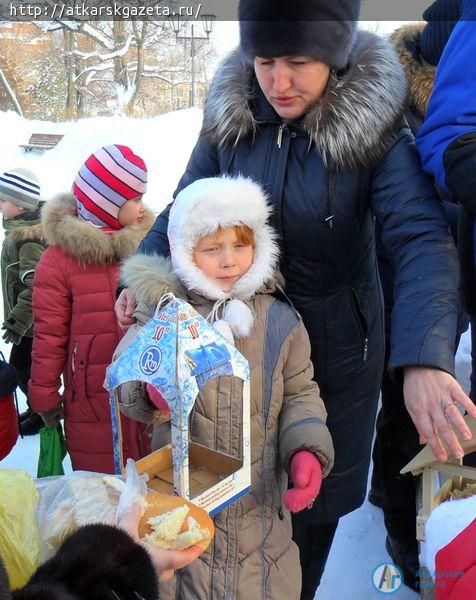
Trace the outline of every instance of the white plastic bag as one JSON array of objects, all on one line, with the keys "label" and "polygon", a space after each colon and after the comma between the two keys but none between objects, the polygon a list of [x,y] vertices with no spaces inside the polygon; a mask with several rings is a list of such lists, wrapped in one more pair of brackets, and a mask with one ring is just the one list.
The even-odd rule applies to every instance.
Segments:
[{"label": "white plastic bag", "polygon": [[125,509],[133,503],[138,502],[143,506],[147,492],[147,475],[139,476],[135,463],[131,458],[127,461],[126,478],[119,476],[77,471],[67,476],[43,478],[35,481],[40,497],[36,512],[36,517],[40,534],[40,562],[44,562],[54,554],[66,537],[84,525],[95,523],[115,525]]},{"label": "white plastic bag", "polygon": [[80,526],[92,523],[102,523],[114,525],[116,521],[116,513],[121,493],[125,485],[124,481],[116,476],[81,471],[77,471],[69,475],[58,477],[43,478],[36,481],[37,488],[40,493],[40,497],[36,513],[36,517],[40,533],[40,561],[43,562],[53,555],[67,536],[77,530]]},{"label": "white plastic bag", "polygon": [[135,462],[129,458],[126,465],[126,482],[120,497],[117,512],[117,522],[119,522],[125,510],[133,504],[138,503],[141,507],[143,512],[146,501],[148,474],[139,475]]}]

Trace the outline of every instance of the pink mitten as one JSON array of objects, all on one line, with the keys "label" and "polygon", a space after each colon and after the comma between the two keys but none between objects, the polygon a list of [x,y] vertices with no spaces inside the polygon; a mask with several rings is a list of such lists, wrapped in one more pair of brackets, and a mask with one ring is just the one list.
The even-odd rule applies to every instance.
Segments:
[{"label": "pink mitten", "polygon": [[309,506],[315,499],[319,492],[322,481],[322,468],[321,464],[313,452],[302,450],[295,453],[292,458],[290,464],[290,471],[293,487],[287,490],[284,495],[283,500],[284,506],[291,512],[298,512]]},{"label": "pink mitten", "polygon": [[150,401],[156,406],[158,410],[169,413],[170,411],[169,407],[166,401],[161,394],[157,391],[155,387],[150,384],[146,384],[146,388]]}]

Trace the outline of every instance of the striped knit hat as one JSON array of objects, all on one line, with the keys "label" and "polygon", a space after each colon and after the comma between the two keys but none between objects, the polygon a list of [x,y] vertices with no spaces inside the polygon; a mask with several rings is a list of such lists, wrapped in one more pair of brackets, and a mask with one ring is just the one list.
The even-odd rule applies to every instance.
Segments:
[{"label": "striped knit hat", "polygon": [[73,192],[77,203],[78,217],[105,231],[115,231],[122,228],[117,219],[119,209],[129,200],[134,199],[144,194],[147,187],[147,168],[143,160],[132,152],[130,148],[120,145],[109,145],[101,148],[90,156],[79,171],[73,185]]},{"label": "striped knit hat", "polygon": [[5,172],[0,175],[0,199],[4,201],[8,201],[16,205],[24,208],[28,210],[33,210],[37,208],[41,197],[39,181],[34,173],[26,169],[20,168],[16,168]]}]

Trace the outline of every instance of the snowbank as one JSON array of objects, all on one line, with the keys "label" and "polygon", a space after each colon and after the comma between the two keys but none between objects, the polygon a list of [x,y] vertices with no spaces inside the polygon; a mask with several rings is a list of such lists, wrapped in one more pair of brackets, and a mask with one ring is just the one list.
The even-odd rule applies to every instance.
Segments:
[{"label": "snowbank", "polygon": [[[195,108],[163,114],[152,119],[136,119],[121,117],[99,117],[64,123],[55,123],[40,121],[32,121],[19,117],[15,112],[0,112],[0,129],[2,133],[2,144],[0,148],[0,173],[9,168],[24,167],[33,170],[39,177],[45,198],[70,189],[77,171],[88,156],[103,145],[117,143],[129,146],[146,161],[149,173],[149,184],[145,202],[157,213],[168,204],[180,178],[184,171],[200,129],[203,113]],[[43,153],[34,152],[26,153],[18,146],[27,142],[32,132],[64,134],[64,138],[55,148]]]}]

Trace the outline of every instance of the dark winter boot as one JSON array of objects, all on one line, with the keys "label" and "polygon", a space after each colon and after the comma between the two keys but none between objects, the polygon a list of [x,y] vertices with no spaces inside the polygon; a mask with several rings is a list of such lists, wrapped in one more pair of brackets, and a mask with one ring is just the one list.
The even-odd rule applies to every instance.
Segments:
[{"label": "dark winter boot", "polygon": [[375,465],[372,473],[371,484],[370,489],[368,493],[368,499],[369,503],[378,508],[382,508],[382,492],[377,469]]},{"label": "dark winter boot", "polygon": [[40,415],[31,411],[30,415],[20,423],[20,428],[22,436],[32,436],[38,434],[40,430],[44,425],[43,421]]},{"label": "dark winter boot", "polygon": [[386,548],[388,553],[395,565],[399,567],[403,575],[403,581],[405,585],[417,592],[420,592],[419,570],[420,568],[418,554],[418,544],[415,538],[403,541],[392,538],[387,535],[386,540]]}]

